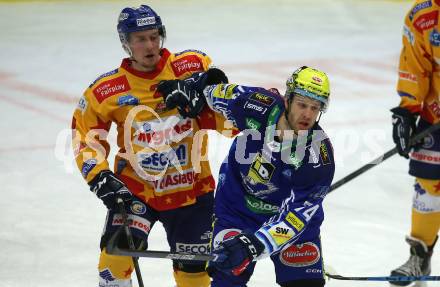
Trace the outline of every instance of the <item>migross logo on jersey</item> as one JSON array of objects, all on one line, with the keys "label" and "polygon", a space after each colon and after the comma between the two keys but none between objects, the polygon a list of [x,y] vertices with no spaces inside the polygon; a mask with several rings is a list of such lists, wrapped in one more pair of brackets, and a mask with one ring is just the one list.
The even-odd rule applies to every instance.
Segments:
[{"label": "migross logo on jersey", "polygon": [[[148,235],[150,231],[151,223],[146,219],[136,215],[130,214],[128,214],[128,217],[129,227],[132,228],[136,229],[142,232],[146,235]],[[112,225],[114,226],[118,226],[123,225],[124,220],[123,219],[121,214],[114,214],[112,221]]]},{"label": "migross logo on jersey", "polygon": [[176,123],[168,120],[170,118],[163,118],[162,121],[137,122],[135,126],[139,127],[135,135],[136,136],[133,142],[138,145],[147,147],[152,145],[159,146],[164,144],[168,144],[173,141],[180,141],[180,139],[189,135],[192,131],[192,120],[188,118],[180,120]]},{"label": "migross logo on jersey", "polygon": [[320,258],[320,251],[317,245],[312,242],[308,242],[300,244],[287,245],[283,248],[279,255],[280,260],[283,264],[294,267],[300,267],[309,266],[317,263]]},{"label": "migross logo on jersey", "polygon": [[189,55],[181,58],[177,60],[171,62],[171,66],[173,71],[174,71],[174,74],[178,77],[182,76],[184,73],[189,72],[194,72],[203,71],[203,66],[201,61],[200,58],[195,55]]},{"label": "migross logo on jersey", "polygon": [[130,90],[131,88],[126,77],[125,76],[121,76],[116,78],[102,82],[97,87],[93,89],[93,93],[95,96],[98,102],[101,103],[106,99],[114,95],[125,92]]}]

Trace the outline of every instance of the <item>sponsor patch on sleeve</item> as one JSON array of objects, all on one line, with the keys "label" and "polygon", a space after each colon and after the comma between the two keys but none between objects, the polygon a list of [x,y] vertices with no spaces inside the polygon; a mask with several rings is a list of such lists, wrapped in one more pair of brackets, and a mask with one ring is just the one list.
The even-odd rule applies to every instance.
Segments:
[{"label": "sponsor patch on sleeve", "polygon": [[270,227],[268,231],[272,239],[276,244],[277,246],[281,246],[282,245],[291,239],[295,234],[295,232],[288,226],[283,222],[281,222],[277,224]]},{"label": "sponsor patch on sleeve", "polygon": [[285,220],[288,222],[298,231],[301,231],[304,227],[305,225],[303,221],[297,217],[294,213],[290,212],[286,215]]},{"label": "sponsor patch on sleeve", "polygon": [[259,93],[253,93],[250,97],[249,95],[249,99],[253,100],[268,107],[269,107],[273,104],[275,100],[274,98],[267,95],[266,95]]},{"label": "sponsor patch on sleeve", "polygon": [[421,33],[423,33],[424,30],[428,30],[437,25],[438,21],[438,16],[439,10],[434,10],[436,11],[429,12],[421,15],[415,20],[413,26],[414,24],[415,29]]},{"label": "sponsor patch on sleeve", "polygon": [[177,78],[178,77],[182,76],[184,73],[188,72],[192,73],[200,71],[203,71],[203,65],[200,58],[198,56],[194,55],[188,55],[171,62],[171,66],[173,71]]},{"label": "sponsor patch on sleeve", "polygon": [[116,78],[105,81],[104,81],[98,85],[98,86],[93,89],[93,93],[95,96],[98,102],[101,103],[106,99],[114,95],[125,92],[129,91],[131,88],[126,77],[127,76],[121,76]]},{"label": "sponsor patch on sleeve", "polygon": [[83,96],[82,96],[79,101],[77,107],[78,111],[79,109],[84,116],[84,114],[87,108],[88,104],[87,99]]},{"label": "sponsor patch on sleeve", "polygon": [[323,165],[326,165],[331,163],[331,162],[328,151],[327,145],[323,142],[322,142],[320,146],[320,155]]}]

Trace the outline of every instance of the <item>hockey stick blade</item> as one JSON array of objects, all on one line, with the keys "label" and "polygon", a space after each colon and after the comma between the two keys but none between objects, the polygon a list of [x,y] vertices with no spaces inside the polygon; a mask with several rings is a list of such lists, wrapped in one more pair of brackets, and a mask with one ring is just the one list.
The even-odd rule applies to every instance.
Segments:
[{"label": "hockey stick blade", "polygon": [[374,276],[356,277],[345,276],[333,274],[325,273],[327,277],[338,280],[357,281],[388,281],[392,283],[393,282],[402,282],[423,281],[440,281],[440,276]]},{"label": "hockey stick blade", "polygon": [[123,230],[123,225],[112,235],[106,247],[107,253],[114,255],[126,256],[137,257],[160,258],[167,259],[173,259],[195,261],[214,261],[219,257],[216,255],[204,254],[182,253],[176,253],[164,251],[144,250],[135,250],[123,248],[119,248],[117,245],[118,240]]}]

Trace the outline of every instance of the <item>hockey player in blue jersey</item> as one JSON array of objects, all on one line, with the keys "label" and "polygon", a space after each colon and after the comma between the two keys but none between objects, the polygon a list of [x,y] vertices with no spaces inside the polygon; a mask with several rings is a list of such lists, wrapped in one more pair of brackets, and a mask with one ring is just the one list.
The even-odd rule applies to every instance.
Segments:
[{"label": "hockey player in blue jersey", "polygon": [[245,286],[252,274],[257,260],[270,256],[275,266],[276,281],[280,286],[317,287],[325,285],[320,236],[320,227],[324,218],[322,202],[329,190],[334,174],[333,150],[330,141],[318,123],[322,113],[327,110],[330,93],[328,75],[318,70],[304,66],[296,70],[288,79],[285,97],[262,88],[225,84],[207,86],[203,91],[198,86],[198,82],[203,81],[203,74],[196,75],[189,80],[178,80],[163,82],[159,85],[168,107],[177,107],[183,116],[196,117],[206,104],[213,110],[222,114],[242,132],[234,141],[227,157],[221,166],[215,200],[215,219],[211,246],[213,253],[219,257],[207,267],[212,279],[211,287]]}]

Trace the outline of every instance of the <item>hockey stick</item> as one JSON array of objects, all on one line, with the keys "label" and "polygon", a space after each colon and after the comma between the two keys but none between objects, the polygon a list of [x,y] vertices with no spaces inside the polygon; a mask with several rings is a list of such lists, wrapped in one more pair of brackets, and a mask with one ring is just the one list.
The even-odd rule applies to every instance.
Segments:
[{"label": "hockey stick", "polygon": [[423,281],[440,281],[440,276],[376,276],[354,277],[344,276],[333,274],[325,273],[326,276],[332,279],[340,280],[361,281],[388,281],[392,283],[393,282],[402,282]]},{"label": "hockey stick", "polygon": [[[123,221],[123,225],[121,226],[120,230],[125,229],[125,231],[127,239],[130,249],[135,249],[135,245],[133,239],[128,223],[128,217],[125,208],[124,202],[121,198],[117,198],[117,202],[119,210],[122,216]],[[134,256],[132,256],[133,263],[135,270],[136,276],[138,281],[139,287],[144,287],[143,281],[138,262],[138,258]],[[108,249],[107,252],[109,252],[110,253]]]},{"label": "hockey stick", "polygon": [[[373,167],[381,163],[390,157],[397,153],[397,148],[395,147],[382,155],[373,160],[351,173],[334,183],[330,187],[330,192],[339,187],[350,181]],[[432,125],[424,130],[420,132],[413,137],[412,137],[410,141],[410,145],[412,146],[419,141],[429,134],[439,129],[440,129],[440,121],[439,123]]]},{"label": "hockey stick", "polygon": [[203,254],[199,254],[172,252],[163,251],[145,250],[136,250],[133,248],[128,249],[122,248],[117,247],[118,238],[122,235],[123,226],[121,226],[112,236],[108,242],[106,249],[109,254],[135,257],[163,258],[168,259],[173,259],[195,261],[214,261],[217,259],[217,255]]}]

